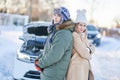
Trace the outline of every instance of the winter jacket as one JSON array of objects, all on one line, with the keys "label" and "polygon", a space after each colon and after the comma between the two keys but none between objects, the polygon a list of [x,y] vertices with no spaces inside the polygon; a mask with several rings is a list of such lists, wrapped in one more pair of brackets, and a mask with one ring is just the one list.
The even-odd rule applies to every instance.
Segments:
[{"label": "winter jacket", "polygon": [[40,57],[39,58],[38,64],[40,68],[43,68],[43,72],[41,74],[41,80],[64,80],[68,67],[70,60],[72,52],[72,32],[71,32],[73,28],[73,23],[72,21],[69,21],[65,22],[62,24],[58,26],[57,25],[57,30],[52,39],[53,39],[51,43],[49,40],[50,39],[52,34],[50,35],[49,35],[44,48],[44,52],[42,56]]},{"label": "winter jacket", "polygon": [[[90,63],[91,55],[94,51],[94,46],[88,42],[87,38],[83,38],[79,33],[75,32],[73,32],[73,51],[72,56],[69,67],[67,75],[66,80],[94,80],[93,74],[92,72]],[[89,47],[89,51],[88,49]]]}]

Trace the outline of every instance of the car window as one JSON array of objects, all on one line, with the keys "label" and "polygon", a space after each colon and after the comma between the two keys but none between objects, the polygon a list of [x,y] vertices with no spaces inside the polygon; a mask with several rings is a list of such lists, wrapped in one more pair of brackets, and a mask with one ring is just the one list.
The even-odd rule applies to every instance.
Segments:
[{"label": "car window", "polygon": [[88,25],[87,28],[88,31],[96,31],[97,30],[96,27],[92,26],[93,25]]}]

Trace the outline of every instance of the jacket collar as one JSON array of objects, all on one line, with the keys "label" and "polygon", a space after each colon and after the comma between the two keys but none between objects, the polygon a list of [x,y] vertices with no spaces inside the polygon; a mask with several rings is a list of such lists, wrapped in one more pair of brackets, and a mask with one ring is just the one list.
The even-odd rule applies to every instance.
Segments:
[{"label": "jacket collar", "polygon": [[69,29],[74,27],[74,23],[70,20],[68,21],[67,21],[60,25],[55,28],[58,30],[65,29]]}]

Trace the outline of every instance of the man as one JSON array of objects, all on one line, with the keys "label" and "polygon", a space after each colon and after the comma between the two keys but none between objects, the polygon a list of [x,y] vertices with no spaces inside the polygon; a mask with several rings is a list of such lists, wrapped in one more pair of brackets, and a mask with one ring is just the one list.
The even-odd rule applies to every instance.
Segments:
[{"label": "man", "polygon": [[64,80],[65,76],[67,72],[71,56],[72,50],[72,36],[73,26],[73,22],[71,21],[69,12],[65,7],[61,7],[59,8],[55,8],[53,14],[54,12],[53,17],[52,24],[48,29],[49,34],[50,34],[47,39],[44,49],[43,55],[40,55],[38,58],[38,62],[36,59],[36,64],[39,68],[40,71],[41,69],[41,80]]}]

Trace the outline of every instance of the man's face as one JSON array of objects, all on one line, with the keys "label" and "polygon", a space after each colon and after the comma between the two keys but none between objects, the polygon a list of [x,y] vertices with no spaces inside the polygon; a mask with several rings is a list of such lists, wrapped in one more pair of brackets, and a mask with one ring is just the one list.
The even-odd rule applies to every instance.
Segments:
[{"label": "man's face", "polygon": [[59,23],[61,19],[61,15],[55,14],[53,16],[54,24]]}]

